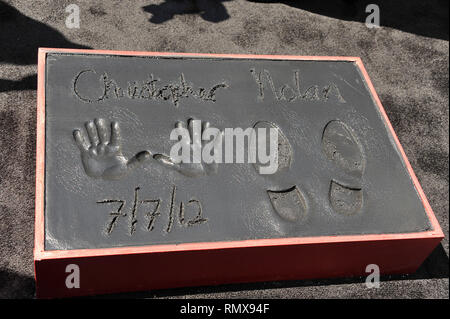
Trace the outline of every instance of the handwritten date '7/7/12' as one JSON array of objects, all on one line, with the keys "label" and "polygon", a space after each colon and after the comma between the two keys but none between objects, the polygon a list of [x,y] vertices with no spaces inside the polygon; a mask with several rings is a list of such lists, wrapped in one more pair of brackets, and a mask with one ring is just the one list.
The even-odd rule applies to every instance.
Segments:
[{"label": "handwritten date '7/7/12'", "polygon": [[[129,234],[133,235],[137,228],[140,213],[143,212],[145,223],[145,229],[150,232],[154,229],[156,221],[164,213],[160,209],[164,200],[160,198],[148,199],[140,199],[139,193],[140,187],[134,188],[134,197],[127,213],[126,208],[127,201],[123,199],[106,199],[97,201],[97,204],[115,204],[116,208],[109,213],[109,220],[106,226],[106,232],[109,236],[121,220],[126,221],[128,216]],[[176,189],[175,184],[170,192],[170,204],[168,207],[168,221],[163,229],[166,233],[170,233],[173,227],[176,218],[178,218],[178,224],[182,227],[187,227],[196,225],[206,223],[208,219],[203,217],[203,209],[200,201],[192,197],[186,204],[182,200],[177,208],[175,203]],[[195,211],[194,217],[190,219],[186,218],[185,213],[190,206],[189,211]]]}]

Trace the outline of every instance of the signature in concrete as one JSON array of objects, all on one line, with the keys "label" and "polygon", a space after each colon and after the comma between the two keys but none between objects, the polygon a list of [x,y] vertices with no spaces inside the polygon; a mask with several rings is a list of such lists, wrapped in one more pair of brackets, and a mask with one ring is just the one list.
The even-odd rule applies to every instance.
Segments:
[{"label": "signature in concrete", "polygon": [[294,102],[297,101],[322,101],[324,102],[331,101],[339,103],[346,103],[345,99],[342,96],[338,86],[334,83],[330,83],[324,86],[314,85],[306,87],[302,87],[300,81],[300,71],[296,70],[293,71],[293,75],[292,82],[283,84],[279,86],[276,85],[269,71],[265,69],[258,71],[253,68],[249,70],[258,87],[258,93],[257,97],[261,101],[265,99],[267,95],[266,90],[278,101]]},{"label": "signature in concrete", "polygon": [[[177,108],[180,104],[182,99],[192,98],[201,101],[212,102],[216,102],[216,94],[219,89],[225,89],[229,86],[224,82],[219,82],[208,88],[204,87],[196,87],[187,81],[183,73],[180,74],[177,80],[169,83],[164,83],[152,74],[144,81],[130,80],[125,88],[120,86],[117,81],[112,78],[105,72],[100,75],[93,69],[87,69],[77,73],[73,81],[73,91],[76,97],[81,101],[87,103],[100,103],[110,99],[121,99],[125,97],[133,100],[170,102]],[[97,94],[91,93],[98,90]]]}]

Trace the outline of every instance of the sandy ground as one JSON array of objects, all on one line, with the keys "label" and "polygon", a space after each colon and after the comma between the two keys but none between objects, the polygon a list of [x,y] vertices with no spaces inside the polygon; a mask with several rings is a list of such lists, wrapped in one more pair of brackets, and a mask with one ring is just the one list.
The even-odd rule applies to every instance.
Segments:
[{"label": "sandy ground", "polygon": [[[275,282],[180,289],[122,295],[126,297],[211,298],[449,298],[448,253],[449,179],[448,174],[449,141],[448,74],[449,69],[448,14],[448,1],[382,1],[377,1],[381,11],[381,28],[369,29],[364,24],[366,2],[336,1],[324,8],[312,1],[169,1],[95,1],[17,1],[0,2],[0,298],[30,298],[34,296],[33,259],[34,205],[34,183],[37,46],[124,50],[223,53],[284,54],[299,55],[360,56],[364,63],[392,123],[443,229],[446,237],[415,275],[383,278],[380,289],[367,289],[363,279],[347,279]],[[78,3],[80,10],[80,29],[67,29],[65,7],[71,3]]]}]

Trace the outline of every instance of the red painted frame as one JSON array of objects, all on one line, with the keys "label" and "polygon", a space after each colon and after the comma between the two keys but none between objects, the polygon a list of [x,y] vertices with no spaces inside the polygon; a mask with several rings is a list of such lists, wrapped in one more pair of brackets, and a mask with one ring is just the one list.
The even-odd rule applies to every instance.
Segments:
[{"label": "red painted frame", "polygon": [[[444,235],[378,97],[360,58],[356,57],[328,57],[306,56],[173,53],[71,49],[39,48],[38,68],[37,129],[35,220],[35,243],[34,254],[37,297],[57,297],[190,286],[243,282],[365,275],[366,264],[377,264],[383,274],[404,273],[414,272],[442,239]],[[346,61],[355,63],[359,68],[398,148],[428,216],[432,230],[417,233],[334,236],[264,239],[224,242],[211,242],[96,249],[60,250],[44,251],[45,233],[44,198],[45,152],[45,72],[46,54],[52,52],[138,56],[232,58],[285,60]],[[65,285],[65,266],[73,262],[80,267],[81,288],[68,289]]]}]

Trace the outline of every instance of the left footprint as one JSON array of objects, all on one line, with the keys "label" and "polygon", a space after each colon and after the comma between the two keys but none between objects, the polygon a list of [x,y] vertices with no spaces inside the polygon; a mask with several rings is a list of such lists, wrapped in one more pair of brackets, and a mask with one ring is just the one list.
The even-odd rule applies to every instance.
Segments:
[{"label": "left footprint", "polygon": [[287,221],[291,222],[304,223],[307,218],[307,206],[306,201],[304,196],[297,186],[294,186],[288,189],[280,191],[267,191],[269,197],[272,205],[274,209],[281,218]]}]

